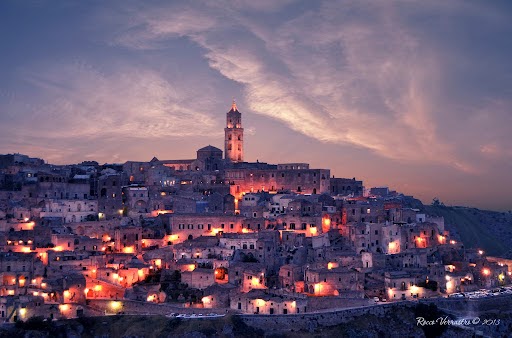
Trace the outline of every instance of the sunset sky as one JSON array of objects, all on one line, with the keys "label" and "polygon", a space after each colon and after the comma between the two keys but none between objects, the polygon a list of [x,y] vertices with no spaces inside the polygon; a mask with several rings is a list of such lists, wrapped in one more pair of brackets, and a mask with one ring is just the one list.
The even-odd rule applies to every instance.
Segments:
[{"label": "sunset sky", "polygon": [[95,160],[101,163],[135,160],[194,158],[196,149],[209,144],[223,149],[224,118],[234,96],[244,119],[246,160],[274,163],[307,162],[314,168],[329,168],[334,176],[363,179],[366,187],[386,185],[429,202],[436,196],[447,204],[466,205],[499,210],[512,210],[512,4],[508,1],[281,1],[269,0],[203,1],[78,1],[0,1],[0,153],[18,152],[59,164]]}]

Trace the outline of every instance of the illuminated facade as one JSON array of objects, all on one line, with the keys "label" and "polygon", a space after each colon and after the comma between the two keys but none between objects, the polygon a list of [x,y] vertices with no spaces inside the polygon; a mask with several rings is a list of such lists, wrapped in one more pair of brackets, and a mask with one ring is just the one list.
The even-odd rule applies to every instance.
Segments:
[{"label": "illuminated facade", "polygon": [[241,123],[241,114],[238,110],[235,101],[233,101],[231,110],[227,114],[226,126],[225,131],[225,159],[232,162],[243,162],[243,129]]}]

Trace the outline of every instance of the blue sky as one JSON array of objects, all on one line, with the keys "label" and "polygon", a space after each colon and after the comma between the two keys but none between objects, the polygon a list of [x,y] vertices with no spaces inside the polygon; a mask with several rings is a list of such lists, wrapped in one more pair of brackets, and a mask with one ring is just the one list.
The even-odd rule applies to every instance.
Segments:
[{"label": "blue sky", "polygon": [[70,163],[88,160],[111,162],[194,157],[195,150],[209,143],[222,148],[225,114],[235,96],[246,130],[246,159],[273,162],[310,162],[313,167],[330,168],[335,176],[363,178],[367,186],[386,185],[429,201],[436,196],[447,203],[506,210],[512,209],[512,102],[512,7],[508,1],[280,1],[41,1],[0,1],[0,119],[0,153],[21,152],[57,163]]}]

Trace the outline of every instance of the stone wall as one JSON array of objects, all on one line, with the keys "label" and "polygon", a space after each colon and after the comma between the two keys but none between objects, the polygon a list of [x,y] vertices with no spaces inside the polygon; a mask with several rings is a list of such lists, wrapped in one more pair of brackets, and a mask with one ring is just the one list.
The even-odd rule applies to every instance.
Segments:
[{"label": "stone wall", "polygon": [[443,298],[423,299],[419,301],[425,303],[433,303],[440,309],[459,316],[474,316],[478,314],[489,312],[508,311],[512,308],[512,295],[501,295],[477,299],[461,298]]},{"label": "stone wall", "polygon": [[330,310],[301,314],[275,315],[240,315],[241,319],[248,325],[255,328],[273,332],[293,331],[302,330],[311,331],[318,327],[324,327],[337,325],[348,322],[359,316],[368,315],[373,315],[381,317],[396,310],[399,307],[408,306],[412,306],[413,302],[399,302],[401,303],[385,304],[365,307],[337,310]]},{"label": "stone wall", "polygon": [[125,314],[145,314],[164,315],[172,313],[192,314],[193,313],[199,314],[218,313],[224,311],[221,309],[195,308],[184,307],[186,304],[159,303],[161,304],[147,302],[124,300],[89,300],[87,305],[91,308],[106,314],[113,314],[121,312]]},{"label": "stone wall", "polygon": [[[418,301],[404,301],[364,307],[335,310],[327,310],[301,314],[275,315],[240,315],[243,321],[248,325],[255,328],[265,330],[265,332],[281,332],[302,330],[311,331],[319,327],[325,327],[339,325],[350,321],[360,316],[373,315],[382,317],[395,311],[402,307],[415,307]],[[459,317],[469,316],[467,317],[477,316],[487,312],[498,311],[504,312],[512,310],[512,295],[501,295],[492,297],[477,299],[457,299],[447,298],[423,299],[419,301],[421,303],[431,303],[436,304],[439,308]]]},{"label": "stone wall", "polygon": [[374,303],[373,300],[366,299],[362,298],[343,298],[339,297],[308,297],[308,311],[313,311],[325,309],[348,308],[364,306],[367,306]]}]

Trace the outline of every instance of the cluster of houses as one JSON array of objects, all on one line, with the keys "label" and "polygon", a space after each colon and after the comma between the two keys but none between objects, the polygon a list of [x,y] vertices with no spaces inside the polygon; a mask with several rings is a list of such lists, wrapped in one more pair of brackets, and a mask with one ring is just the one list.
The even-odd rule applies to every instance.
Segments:
[{"label": "cluster of houses", "polygon": [[101,165],[91,161],[73,165],[50,165],[39,159],[20,154],[0,155],[0,321],[9,322],[40,316],[55,318],[81,316],[102,301],[109,300],[112,307],[121,307],[123,302],[161,304],[224,310],[253,314],[295,314],[330,308],[370,305],[376,301],[400,301],[493,287],[510,283],[512,265],[507,260],[486,257],[484,252],[467,248],[445,230],[444,219],[423,213],[419,200],[384,188],[364,189],[362,180],[331,177],[329,169],[310,169],[307,163],[272,164],[243,161],[243,130],[239,111],[234,103],[227,115],[224,159],[222,150],[212,146],[199,149],[196,158],[183,160],[158,160]]}]

